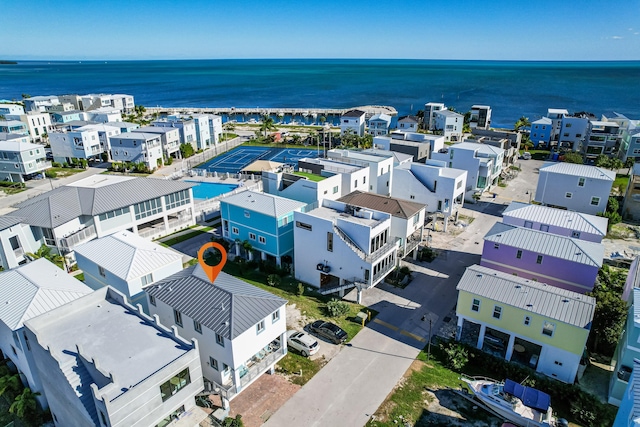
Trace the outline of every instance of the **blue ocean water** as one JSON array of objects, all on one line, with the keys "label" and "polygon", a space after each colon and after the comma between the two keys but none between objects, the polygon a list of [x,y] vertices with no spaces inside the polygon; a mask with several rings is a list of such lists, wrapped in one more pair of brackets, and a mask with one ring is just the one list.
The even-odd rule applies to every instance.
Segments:
[{"label": "blue ocean water", "polygon": [[238,107],[345,108],[368,104],[394,106],[401,115],[417,111],[428,101],[442,102],[461,111],[468,111],[473,104],[485,104],[493,107],[493,126],[510,126],[522,115],[535,119],[545,115],[547,108],[567,108],[570,112],[587,111],[598,115],[615,111],[636,119],[640,118],[640,61],[624,62],[515,62],[491,61],[295,59],[266,60],[215,60],[48,62],[21,61],[16,65],[0,65],[0,99],[21,99],[21,94],[40,95],[74,93],[126,93],[134,95],[137,105],[172,107]]}]

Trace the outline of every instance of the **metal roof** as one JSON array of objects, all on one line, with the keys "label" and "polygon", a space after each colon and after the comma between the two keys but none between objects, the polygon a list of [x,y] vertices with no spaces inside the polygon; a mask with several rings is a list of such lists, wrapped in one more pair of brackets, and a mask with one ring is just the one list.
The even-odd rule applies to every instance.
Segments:
[{"label": "metal roof", "polygon": [[557,258],[592,266],[601,267],[604,254],[604,245],[596,243],[553,234],[532,229],[514,226],[502,223],[496,223],[487,233],[484,237],[484,240],[517,248]]},{"label": "metal roof", "polygon": [[460,150],[462,149],[465,150],[477,151],[491,155],[497,156],[505,152],[502,148],[496,147],[486,144],[475,143],[469,142],[462,142],[460,143],[454,144],[448,147],[449,149]]},{"label": "metal roof", "polygon": [[42,258],[22,266],[0,273],[0,303],[3,307],[0,311],[0,319],[10,330],[16,330],[22,327],[25,321],[44,313],[92,292],[90,288],[47,260]]},{"label": "metal roof", "polygon": [[99,265],[121,279],[128,281],[145,275],[171,263],[182,260],[182,255],[125,230],[80,245],[75,248],[76,253]]},{"label": "metal roof", "polygon": [[195,184],[182,181],[161,180],[150,178],[133,178],[126,180],[120,180],[100,186],[89,187],[79,187],[80,180],[72,186],[63,186],[34,197],[15,205],[18,209],[11,214],[24,218],[24,222],[30,225],[48,228],[55,228],[82,215],[97,215],[190,188]]},{"label": "metal roof", "polygon": [[[40,144],[36,144],[27,142],[23,142],[14,140],[5,140],[0,142],[0,151],[22,152],[25,151],[39,149],[41,148],[44,149],[44,146]],[[42,154],[44,158],[44,150]]]},{"label": "metal roof", "polygon": [[478,265],[468,267],[459,282],[456,289],[480,296],[565,323],[590,330],[596,304],[595,298],[542,283],[515,276]]},{"label": "metal roof", "polygon": [[288,302],[281,298],[221,271],[212,284],[206,276],[200,265],[196,265],[173,275],[145,289],[145,292],[205,326],[209,329],[229,339],[233,339],[253,327],[259,322],[286,304]]},{"label": "metal roof", "polygon": [[342,197],[338,201],[357,206],[363,207],[388,213],[395,217],[406,219],[411,218],[427,207],[423,204],[409,201],[392,197],[379,195],[374,193],[367,193],[356,190]]},{"label": "metal roof", "polygon": [[360,110],[350,110],[341,115],[343,116],[341,117],[346,117],[359,118],[364,115],[366,113]]},{"label": "metal roof", "polygon": [[606,218],[582,213],[574,211],[570,211],[543,206],[518,202],[513,202],[503,211],[503,216],[507,216],[520,219],[533,221],[549,225],[561,227],[577,231],[603,236],[607,235],[607,229],[608,219]]},{"label": "metal roof", "polygon": [[0,230],[4,230],[20,223],[24,221],[24,219],[23,218],[10,215],[6,215],[4,216],[0,216]]},{"label": "metal roof", "polygon": [[274,195],[264,193],[260,193],[252,191],[243,191],[220,199],[220,203],[225,203],[256,212],[277,218],[296,210],[303,208],[306,204],[301,202]]},{"label": "metal roof", "polygon": [[614,181],[616,176],[615,172],[595,166],[575,164],[571,163],[561,162],[559,163],[549,163],[540,167],[540,172],[550,172],[566,175],[605,180]]}]

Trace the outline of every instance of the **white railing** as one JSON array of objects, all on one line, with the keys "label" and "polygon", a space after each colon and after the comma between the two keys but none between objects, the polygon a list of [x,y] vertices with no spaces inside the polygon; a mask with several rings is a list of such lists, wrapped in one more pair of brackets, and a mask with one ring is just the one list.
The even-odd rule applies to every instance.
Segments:
[{"label": "white railing", "polygon": [[65,251],[71,251],[75,246],[79,244],[97,237],[97,233],[93,224],[92,225],[59,240],[61,248]]},{"label": "white railing", "polygon": [[365,252],[361,249],[359,247],[350,237],[334,224],[333,228],[336,234],[344,241],[346,245],[354,251],[361,259],[365,260],[366,256]]}]

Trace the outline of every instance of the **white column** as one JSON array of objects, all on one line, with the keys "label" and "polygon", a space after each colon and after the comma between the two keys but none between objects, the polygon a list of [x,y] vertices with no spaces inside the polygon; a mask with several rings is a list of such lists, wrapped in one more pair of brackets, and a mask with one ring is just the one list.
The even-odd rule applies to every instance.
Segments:
[{"label": "white column", "polygon": [[478,340],[477,347],[478,349],[482,349],[483,345],[484,338],[486,331],[486,326],[483,324],[481,324]]},{"label": "white column", "polygon": [[281,258],[282,257],[278,256],[276,258],[276,265],[279,267],[283,266],[282,265]]},{"label": "white column", "polygon": [[266,253],[261,251],[260,253],[261,259],[262,261],[266,261],[267,258]]},{"label": "white column", "polygon": [[456,331],[456,341],[460,341],[461,337],[462,327],[463,327],[464,319],[463,317],[458,317],[458,321]]},{"label": "white column", "polygon": [[515,335],[510,335],[510,336],[507,347],[505,358],[507,360],[511,360],[515,339]]}]

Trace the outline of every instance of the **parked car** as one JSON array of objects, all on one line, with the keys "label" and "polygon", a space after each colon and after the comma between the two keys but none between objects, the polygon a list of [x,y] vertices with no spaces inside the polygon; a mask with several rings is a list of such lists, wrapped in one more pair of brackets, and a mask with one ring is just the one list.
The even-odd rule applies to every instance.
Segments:
[{"label": "parked car", "polygon": [[306,333],[293,330],[289,330],[287,333],[287,343],[288,347],[300,352],[302,356],[306,357],[315,354],[319,349],[319,345],[318,341]]},{"label": "parked car", "polygon": [[317,320],[310,325],[309,326],[310,331],[319,336],[327,339],[336,344],[340,344],[345,342],[347,338],[347,333],[335,324],[321,320]]},{"label": "parked car", "polygon": [[523,159],[526,160],[530,160],[532,157],[531,153],[525,151],[522,156]]}]

